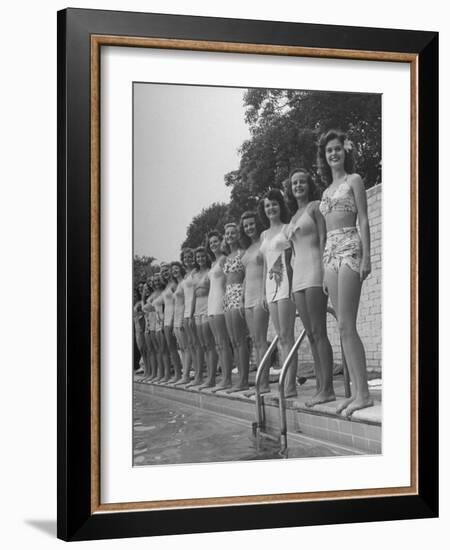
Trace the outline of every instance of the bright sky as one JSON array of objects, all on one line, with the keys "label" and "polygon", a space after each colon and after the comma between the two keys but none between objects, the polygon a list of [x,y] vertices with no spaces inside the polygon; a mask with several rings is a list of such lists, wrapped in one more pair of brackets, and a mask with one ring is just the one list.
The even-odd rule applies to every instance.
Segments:
[{"label": "bright sky", "polygon": [[134,83],[134,254],[155,256],[159,261],[178,259],[181,245],[186,235],[186,229],[194,216],[200,213],[202,209],[214,202],[229,202],[229,189],[224,186],[224,175],[228,172],[237,169],[239,165],[238,147],[250,136],[244,120],[243,96],[245,89],[233,88]]}]

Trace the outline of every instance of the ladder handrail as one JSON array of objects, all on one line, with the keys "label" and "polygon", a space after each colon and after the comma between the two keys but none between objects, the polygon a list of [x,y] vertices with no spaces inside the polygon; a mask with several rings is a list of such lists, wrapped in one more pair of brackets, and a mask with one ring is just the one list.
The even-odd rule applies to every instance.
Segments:
[{"label": "ladder handrail", "polygon": [[[290,350],[282,367],[279,379],[279,401],[280,423],[280,442],[282,446],[281,453],[287,448],[287,429],[286,410],[284,386],[285,379],[291,363],[293,357],[306,335],[306,331],[304,328]],[[297,369],[297,364],[295,364],[295,369]]]},{"label": "ladder handrail", "polygon": [[256,411],[257,429],[263,429],[263,419],[261,399],[260,386],[262,376],[265,370],[269,364],[269,360],[277,345],[279,337],[276,334],[264,355],[257,369],[255,380],[255,393]]},{"label": "ladder handrail", "polygon": [[[298,350],[306,335],[306,330],[303,328],[298,338],[297,338],[281,368],[278,384],[279,390],[280,439],[281,453],[285,452],[287,448],[287,430],[286,407],[286,401],[284,389],[284,384],[293,356]],[[276,348],[279,340],[278,334],[276,335],[264,355],[257,369],[255,380],[256,422],[257,431],[261,431],[264,427],[264,424],[260,386],[262,376],[269,363],[269,359]],[[345,394],[346,398],[350,396],[350,387],[348,370],[341,339],[340,341],[343,367]],[[331,306],[327,306],[327,313],[331,314],[337,322],[337,316],[335,311]],[[296,363],[295,368],[298,368]]]}]

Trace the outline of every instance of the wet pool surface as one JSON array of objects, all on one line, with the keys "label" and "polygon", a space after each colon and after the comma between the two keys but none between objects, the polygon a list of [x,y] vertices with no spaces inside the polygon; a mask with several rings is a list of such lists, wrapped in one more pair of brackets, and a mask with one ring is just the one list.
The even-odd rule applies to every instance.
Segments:
[{"label": "wet pool surface", "polygon": [[[134,421],[133,464],[137,466],[156,464],[171,464],[273,459],[280,459],[278,442],[262,437],[258,449],[249,424],[204,410],[184,405],[151,395],[135,392],[134,397]],[[350,451],[324,442],[302,437],[300,443],[296,438],[289,447],[289,458],[339,456],[354,454]]]}]

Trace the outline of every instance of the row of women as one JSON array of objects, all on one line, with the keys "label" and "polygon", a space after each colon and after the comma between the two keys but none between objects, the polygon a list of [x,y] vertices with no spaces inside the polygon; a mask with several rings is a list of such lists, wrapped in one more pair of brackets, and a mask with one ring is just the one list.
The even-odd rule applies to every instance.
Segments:
[{"label": "row of women", "polygon": [[[257,212],[243,212],[239,223],[232,222],[225,224],[223,237],[216,229],[207,234],[204,247],[182,249],[181,262],[162,263],[159,272],[149,278],[135,306],[136,336],[146,367],[146,375],[150,380],[230,392],[247,390],[249,386],[249,350],[247,340],[247,327],[253,343],[257,365],[267,350],[267,330],[270,317],[279,339],[282,364],[294,344],[294,324],[297,311],[308,336],[313,356],[317,383],[316,393],[306,404],[310,406],[334,400],[332,349],[327,334],[327,301],[329,296],[337,316],[339,331],[352,385],[352,396],[338,404],[337,412],[349,417],[355,410],[373,405],[368,389],[365,353],[356,325],[362,281],[370,274],[370,241],[366,194],[361,177],[353,171],[353,145],[342,132],[332,130],[321,136],[318,147],[318,162],[321,176],[328,184],[319,201],[318,192],[310,173],[302,168],[292,169],[284,194],[278,189],[270,189],[260,201]],[[296,396],[296,356],[286,378],[285,397]],[[261,384],[261,392],[269,392],[269,373],[265,372]],[[232,385],[232,363],[238,365],[238,382]],[[139,319],[145,315],[145,331],[140,331]],[[221,380],[216,383],[217,367],[220,360]],[[192,367],[196,374],[191,381],[189,374]],[[204,380],[204,364],[208,374]]]}]

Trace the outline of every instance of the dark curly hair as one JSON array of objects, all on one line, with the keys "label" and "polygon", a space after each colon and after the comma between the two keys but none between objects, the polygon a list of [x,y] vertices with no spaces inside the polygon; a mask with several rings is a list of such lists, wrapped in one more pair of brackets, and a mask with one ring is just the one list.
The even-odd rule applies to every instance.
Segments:
[{"label": "dark curly hair", "polygon": [[245,233],[243,224],[244,220],[254,218],[256,227],[257,235],[259,237],[263,229],[259,215],[254,211],[245,211],[241,216],[239,226],[240,236],[240,240],[244,248],[248,248],[251,244],[251,238],[246,235]]},{"label": "dark curly hair", "polygon": [[[180,261],[175,260],[175,261],[170,262],[170,266],[171,268],[175,265],[179,267],[181,274],[182,278],[183,276],[184,278],[186,271],[183,265]],[[174,278],[172,275],[172,279],[176,282]]]},{"label": "dark curly hair", "polygon": [[299,173],[305,174],[307,176],[308,190],[308,201],[316,200],[320,198],[320,193],[319,189],[314,180],[310,172],[306,168],[301,167],[291,169],[289,176],[289,184],[286,191],[286,202],[292,215],[298,210],[298,206],[297,201],[294,196],[292,190],[292,184],[291,179],[294,174]]},{"label": "dark curly hair", "polygon": [[211,266],[211,260],[207,251],[206,247],[202,246],[198,246],[195,250],[195,263],[198,270],[199,268],[199,266],[196,260],[196,257],[198,253],[204,253],[206,257],[206,263],[208,268],[212,267]]},{"label": "dark curly hair", "polygon": [[[343,147],[347,137],[343,131],[331,129],[321,135],[318,145],[317,158],[318,171],[323,181],[327,186],[331,184],[332,180],[332,175],[331,170],[327,162],[325,152],[326,146],[331,140],[338,139]],[[344,168],[348,174],[352,174],[354,171],[355,163],[353,149],[349,150],[344,149],[345,153]]]},{"label": "dark curly hair", "polygon": [[281,191],[276,188],[274,188],[267,191],[259,202],[258,207],[258,214],[264,228],[269,228],[270,222],[265,213],[264,208],[264,202],[266,199],[278,202],[280,209],[280,219],[282,223],[287,223],[290,221],[290,217],[288,209],[285,202],[284,197]]},{"label": "dark curly hair", "polygon": [[226,255],[227,253],[223,245],[223,237],[218,230],[214,229],[208,232],[205,238],[205,246],[207,253],[212,261],[215,259],[215,255],[212,251],[210,247],[210,240],[212,237],[216,237],[220,240],[221,244],[221,252]]}]

